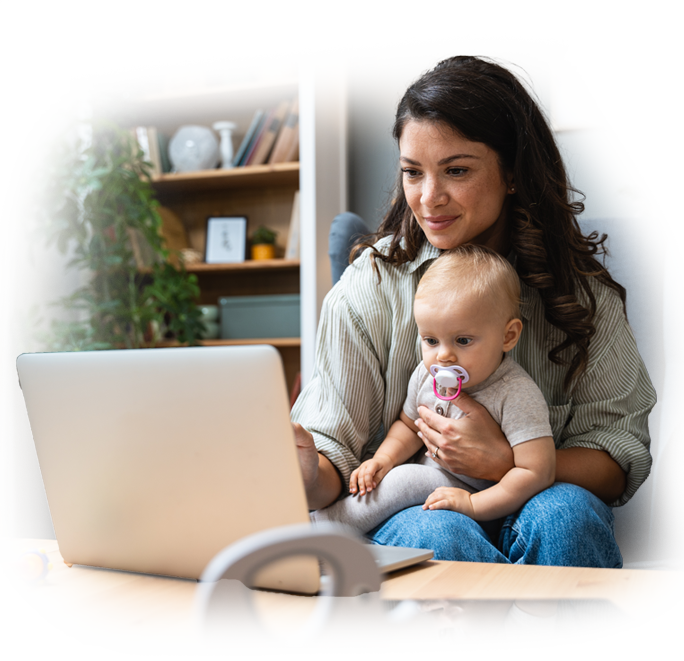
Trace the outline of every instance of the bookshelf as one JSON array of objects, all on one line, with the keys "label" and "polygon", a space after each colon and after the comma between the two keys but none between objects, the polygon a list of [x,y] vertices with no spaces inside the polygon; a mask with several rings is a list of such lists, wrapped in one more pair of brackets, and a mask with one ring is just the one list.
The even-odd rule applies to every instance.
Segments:
[{"label": "bookshelf", "polygon": [[[157,200],[182,223],[189,247],[204,255],[206,245],[206,224],[209,217],[246,216],[248,237],[262,224],[277,232],[276,253],[278,259],[230,264],[189,263],[186,267],[187,271],[196,275],[200,286],[200,304],[218,304],[221,297],[300,293],[300,260],[283,260],[288,235],[295,192],[299,190],[300,162],[281,162],[272,164],[247,165],[233,168],[157,174],[152,178]],[[190,124],[212,127],[215,121],[228,120],[237,124],[233,137],[234,154],[258,111],[267,110],[277,105],[290,109],[298,94],[297,84],[290,83],[216,89],[192,94],[149,94],[144,98],[135,100],[120,112],[127,126],[150,126],[155,131],[149,135],[164,134],[168,140],[181,125]],[[283,360],[290,390],[301,367],[301,339],[272,337],[258,340],[244,339],[222,339],[201,341],[203,346],[228,346],[246,344],[267,343],[277,348]],[[161,346],[178,346],[173,342],[164,342]],[[149,129],[143,129],[147,138]]]}]

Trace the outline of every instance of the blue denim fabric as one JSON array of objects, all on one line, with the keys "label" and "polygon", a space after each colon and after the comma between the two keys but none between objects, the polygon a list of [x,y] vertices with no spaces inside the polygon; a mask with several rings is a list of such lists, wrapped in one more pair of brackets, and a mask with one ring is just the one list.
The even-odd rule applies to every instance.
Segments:
[{"label": "blue denim fabric", "polygon": [[556,483],[527,502],[520,511],[498,522],[479,524],[463,514],[445,510],[425,510],[418,506],[401,511],[371,531],[367,536],[374,544],[433,549],[436,559],[499,563],[612,568],[622,568],[622,557],[614,536],[614,521],[611,509],[584,488],[564,483]]}]

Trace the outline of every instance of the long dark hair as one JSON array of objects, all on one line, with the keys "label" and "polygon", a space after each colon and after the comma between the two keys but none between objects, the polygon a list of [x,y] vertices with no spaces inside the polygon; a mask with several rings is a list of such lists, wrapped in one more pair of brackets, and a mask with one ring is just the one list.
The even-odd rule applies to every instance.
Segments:
[{"label": "long dark hair", "polygon": [[[468,140],[485,144],[497,153],[504,172],[511,174],[515,185],[509,216],[512,246],[517,256],[516,269],[521,280],[540,294],[544,307],[546,320],[565,334],[565,339],[549,351],[549,358],[553,363],[569,365],[564,384],[566,389],[584,372],[588,363],[588,347],[595,330],[596,300],[589,283],[591,276],[615,290],[625,306],[626,292],[595,256],[604,254],[607,235],[594,232],[584,237],[576,218],[584,209],[581,193],[571,186],[555,139],[539,106],[518,79],[508,70],[488,60],[467,56],[458,56],[443,61],[409,87],[398,105],[393,134],[398,142],[407,123],[412,120],[427,121],[447,125]],[[426,238],[407,203],[400,177],[390,208],[376,234],[358,248],[371,247],[374,258],[393,264],[401,264],[415,259]],[[392,237],[388,250],[380,253],[371,244],[387,235]],[[567,349],[575,349],[570,359],[562,355]]]}]

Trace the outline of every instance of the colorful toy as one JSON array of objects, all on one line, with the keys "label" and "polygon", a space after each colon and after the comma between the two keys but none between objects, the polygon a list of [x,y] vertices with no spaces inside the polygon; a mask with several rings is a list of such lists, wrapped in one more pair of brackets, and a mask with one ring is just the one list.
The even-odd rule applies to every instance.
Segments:
[{"label": "colorful toy", "polygon": [[19,582],[23,585],[43,585],[48,572],[52,569],[52,564],[45,553],[45,549],[22,549],[21,554],[16,560],[2,563],[2,571],[5,576],[19,576]]},{"label": "colorful toy", "polygon": [[[468,382],[469,376],[465,369],[457,365],[445,367],[433,364],[430,368],[430,372],[433,377],[433,391],[436,397],[444,401],[451,401],[457,398],[461,392],[462,384]],[[450,397],[446,397],[439,394],[437,390],[437,386],[445,388],[457,388],[456,394]]]}]

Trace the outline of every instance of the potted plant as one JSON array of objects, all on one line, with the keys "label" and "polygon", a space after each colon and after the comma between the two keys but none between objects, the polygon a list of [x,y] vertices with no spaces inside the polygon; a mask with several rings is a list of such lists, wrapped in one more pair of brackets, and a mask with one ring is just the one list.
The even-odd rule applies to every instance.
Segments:
[{"label": "potted plant", "polygon": [[[51,350],[87,350],[154,346],[163,338],[174,339],[182,343],[196,344],[204,328],[195,302],[199,294],[196,276],[187,274],[181,260],[179,269],[169,263],[170,254],[161,235],[161,219],[150,181],[150,167],[132,134],[114,125],[85,126],[87,135],[64,148],[50,183],[48,214],[51,241],[56,243],[61,252],[72,256],[68,266],[83,271],[85,284],[60,303],[71,313],[69,321],[54,321],[48,343]],[[142,273],[133,253],[142,247],[151,265]]]},{"label": "potted plant", "polygon": [[275,243],[277,234],[278,233],[262,225],[252,235],[251,255],[253,260],[263,260],[275,258]]}]

